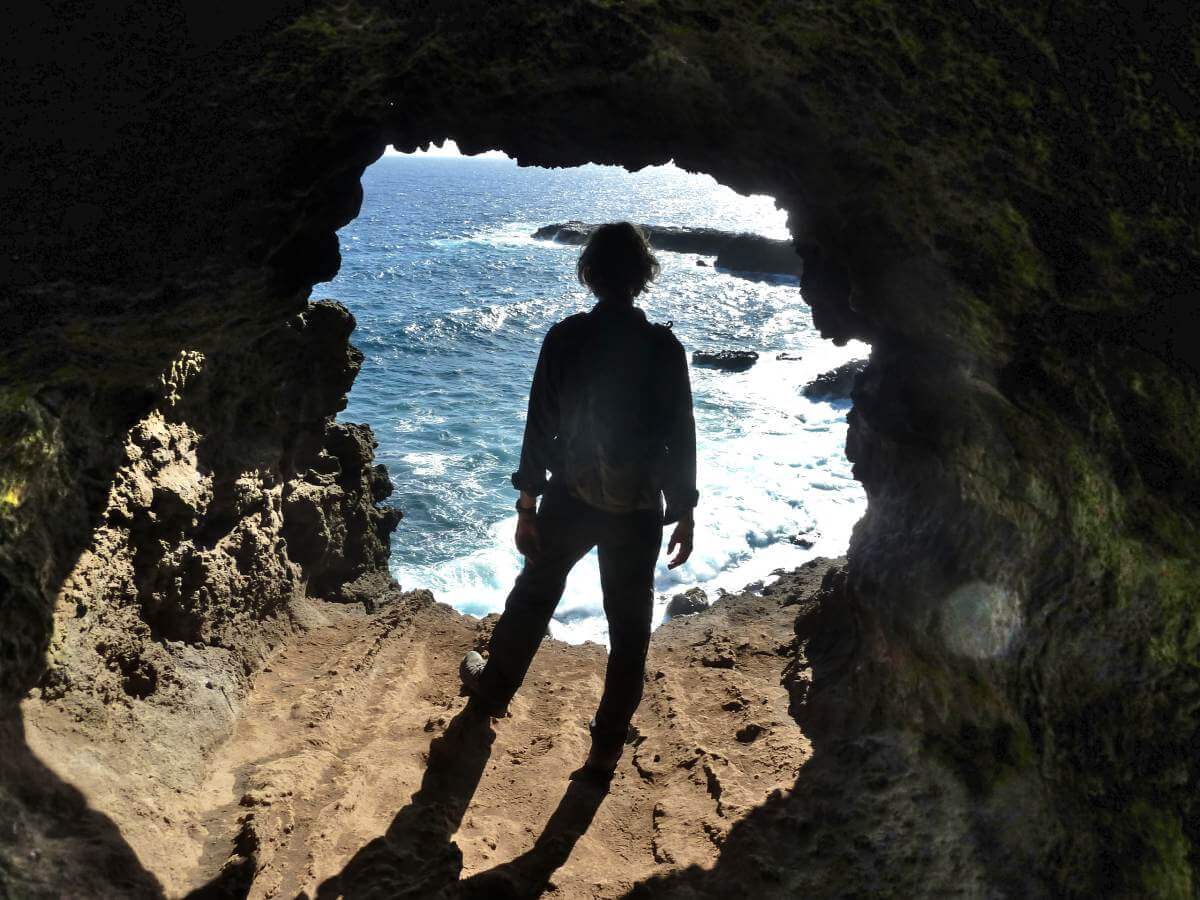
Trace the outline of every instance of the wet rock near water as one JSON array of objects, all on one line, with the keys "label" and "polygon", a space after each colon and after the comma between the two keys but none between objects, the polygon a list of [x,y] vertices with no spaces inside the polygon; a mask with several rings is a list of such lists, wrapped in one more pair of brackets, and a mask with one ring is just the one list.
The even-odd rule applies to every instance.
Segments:
[{"label": "wet rock near water", "polygon": [[667,606],[666,612],[667,618],[675,618],[681,616],[692,615],[703,611],[708,608],[710,604],[706,593],[701,588],[693,588],[687,591],[674,595]]},{"label": "wet rock near water", "polygon": [[823,373],[803,388],[802,393],[811,400],[832,401],[849,399],[857,379],[867,367],[867,360],[854,360],[844,364],[833,370]]},{"label": "wet rock near water", "polygon": [[751,351],[723,350],[719,351],[697,351],[693,353],[692,360],[694,365],[720,369],[728,371],[744,371],[752,367],[758,359],[758,353]]}]

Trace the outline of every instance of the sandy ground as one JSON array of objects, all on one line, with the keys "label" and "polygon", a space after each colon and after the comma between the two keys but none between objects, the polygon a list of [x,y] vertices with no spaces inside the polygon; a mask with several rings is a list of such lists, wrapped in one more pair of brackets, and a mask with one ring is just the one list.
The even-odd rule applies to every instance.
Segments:
[{"label": "sandy ground", "polygon": [[[795,593],[731,595],[704,613],[667,622],[652,638],[644,699],[620,765],[609,790],[569,777],[587,755],[587,722],[601,693],[605,648],[546,640],[507,717],[495,720],[474,711],[460,694],[456,668],[465,650],[485,647],[490,623],[463,616],[416,590],[371,613],[329,606],[318,623],[284,643],[260,672],[238,713],[233,734],[193,774],[194,789],[155,789],[163,780],[123,779],[85,753],[65,753],[72,729],[48,706],[25,710],[30,747],[110,819],[169,896],[279,898],[481,896],[617,897],[647,878],[694,864],[712,866],[732,825],[775,792],[790,790],[812,749],[788,712],[780,674],[794,651]],[[813,566],[800,581],[817,585],[825,568]]]}]

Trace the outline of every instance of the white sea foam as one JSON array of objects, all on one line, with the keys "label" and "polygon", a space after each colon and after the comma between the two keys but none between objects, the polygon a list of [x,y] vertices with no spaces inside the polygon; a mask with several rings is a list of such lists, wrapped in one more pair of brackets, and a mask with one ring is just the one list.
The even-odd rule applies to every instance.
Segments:
[{"label": "white sea foam", "polygon": [[[701,587],[714,599],[719,590],[735,591],[756,580],[770,581],[772,570],[795,567],[808,558],[845,553],[853,526],[866,507],[862,488],[853,478],[844,451],[847,405],[808,401],[799,389],[819,373],[850,359],[866,357],[870,347],[855,342],[841,349],[819,341],[815,337],[801,360],[776,360],[774,350],[761,351],[759,363],[744,373],[692,368],[693,389],[698,401],[698,486],[702,500],[696,511],[695,547],[691,559],[677,570],[666,569],[669,526],[655,576],[655,622],[661,622],[669,596],[692,587]],[[515,515],[494,524],[488,544],[466,555],[432,566],[396,569],[396,576],[404,586],[428,586],[442,600],[469,614],[482,615],[500,611],[523,562],[512,543]],[[598,566],[594,550],[573,569],[550,629],[554,636],[571,642],[608,640],[599,590]],[[431,454],[409,454],[413,462],[432,466]],[[809,549],[792,542],[792,537],[813,542]]]},{"label": "white sea foam", "polygon": [[532,234],[543,223],[521,222],[509,222],[503,224],[484,228],[460,238],[436,239],[430,242],[436,247],[448,249],[476,246],[507,247],[519,247],[526,246],[542,250],[566,246],[533,238]]},{"label": "white sea foam", "polygon": [[417,452],[403,455],[402,459],[409,464],[413,475],[425,477],[439,477],[446,473],[447,458],[446,454],[431,452]]}]

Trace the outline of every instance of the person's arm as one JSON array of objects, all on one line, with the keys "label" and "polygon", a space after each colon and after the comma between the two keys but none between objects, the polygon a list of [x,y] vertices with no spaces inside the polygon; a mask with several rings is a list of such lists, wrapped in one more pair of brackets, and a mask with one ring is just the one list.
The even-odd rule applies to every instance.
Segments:
[{"label": "person's arm", "polygon": [[677,340],[673,340],[668,377],[672,381],[670,425],[667,435],[667,467],[664,495],[666,502],[664,524],[677,523],[668,544],[668,554],[679,547],[679,551],[668,563],[668,568],[674,568],[686,562],[692,552],[694,523],[693,510],[699,500],[696,486],[696,445],[694,417],[686,353]]},{"label": "person's arm", "polygon": [[550,466],[553,445],[558,429],[557,391],[550,372],[553,353],[551,328],[542,344],[531,387],[522,447],[518,470],[512,474],[512,484],[520,493],[517,506],[518,514],[515,541],[518,550],[527,557],[535,556],[540,550],[540,536],[535,515],[537,496],[543,492],[547,482],[546,473]]},{"label": "person's arm", "polygon": [[537,556],[541,549],[540,533],[536,517],[536,497],[525,492],[521,491],[517,506],[518,518],[514,538],[517,549],[523,555],[531,558]]},{"label": "person's arm", "polygon": [[518,470],[512,474],[512,485],[526,497],[536,499],[545,489],[558,426],[557,390],[552,378],[555,332],[553,327],[547,334],[541,347],[532,382]]}]

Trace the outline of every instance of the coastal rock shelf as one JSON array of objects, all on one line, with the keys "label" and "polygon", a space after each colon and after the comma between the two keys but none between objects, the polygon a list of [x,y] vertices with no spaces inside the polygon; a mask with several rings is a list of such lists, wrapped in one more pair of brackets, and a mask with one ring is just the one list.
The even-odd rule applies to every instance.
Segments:
[{"label": "coastal rock shelf", "polygon": [[805,397],[815,400],[835,401],[849,399],[857,380],[866,370],[867,360],[852,360],[834,369],[821,374],[801,390]]},{"label": "coastal rock shelf", "polygon": [[[803,261],[791,241],[774,239],[752,234],[728,232],[710,228],[691,228],[640,224],[653,249],[684,253],[716,255],[715,267],[735,272],[782,275],[800,278],[803,268]],[[534,238],[581,246],[598,225],[575,221],[542,226],[533,233]]]},{"label": "coastal rock shelf", "polygon": [[745,371],[752,367],[758,359],[758,353],[751,351],[720,350],[722,351],[697,351],[693,353],[692,361],[694,365],[716,368],[731,371]]},{"label": "coastal rock shelf", "polygon": [[[369,432],[336,419],[358,367],[348,314],[309,296],[339,268],[337,230],[359,212],[362,172],[391,144],[407,151],[451,135],[466,153],[500,148],[526,166],[679,164],[742,193],[776,197],[803,260],[798,295],[827,339],[868,341],[872,358],[855,383],[846,450],[870,501],[841,568],[823,580],[819,602],[790,596],[770,616],[795,616],[795,640],[700,614],[665,624],[704,646],[659,644],[676,663],[650,667],[645,739],[628,750],[625,781],[604,804],[642,829],[655,863],[627,869],[641,896],[1195,897],[1200,878],[1200,358],[1193,325],[1200,289],[1197,9],[1169,4],[790,2],[411,4],[271,1],[208,13],[201,4],[132,4],[121,15],[68,18],[61,4],[28,4],[6,33],[0,324],[0,895],[154,897],[186,888],[185,872],[225,870],[225,896],[294,896],[305,851],[282,836],[315,831],[358,808],[340,853],[354,853],[418,793],[417,812],[454,810],[456,779],[417,760],[456,713],[443,685],[467,633],[458,619],[442,644],[396,620],[359,611],[389,597],[387,477],[375,468]],[[625,838],[603,806],[574,845],[515,840],[499,801],[458,849],[397,824],[394,858],[361,873],[442,871],[458,854],[501,879],[563,870],[586,895]],[[580,728],[559,708],[523,735],[495,728],[522,803],[534,762],[559,776],[582,747]],[[756,687],[729,682],[716,709],[691,707],[693,685],[754,665]],[[597,660],[555,653],[573,691],[598,677]],[[390,744],[389,718],[442,704],[419,739],[405,717]],[[516,812],[536,832],[551,814],[556,792]],[[285,728],[291,698],[314,739],[310,749]],[[330,800],[319,807],[285,795],[292,777]],[[376,776],[384,764],[403,771],[395,794]],[[587,818],[574,793],[556,821]],[[314,662],[284,668],[288,646]],[[786,718],[769,686],[788,689]]]}]

